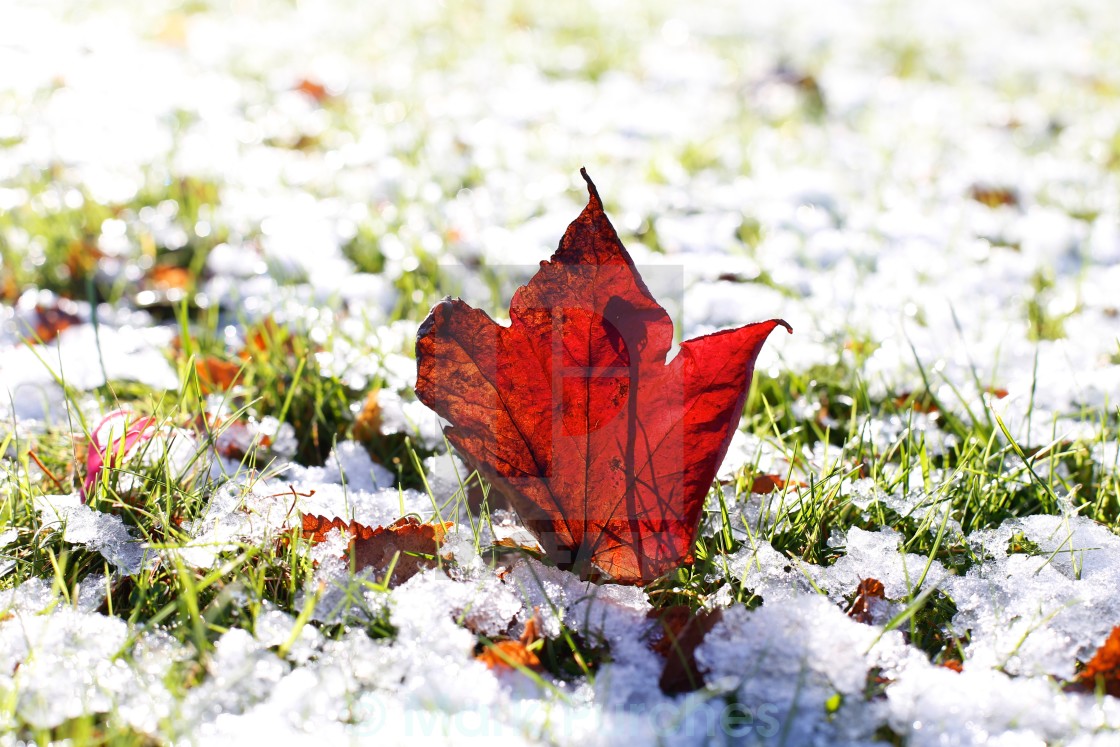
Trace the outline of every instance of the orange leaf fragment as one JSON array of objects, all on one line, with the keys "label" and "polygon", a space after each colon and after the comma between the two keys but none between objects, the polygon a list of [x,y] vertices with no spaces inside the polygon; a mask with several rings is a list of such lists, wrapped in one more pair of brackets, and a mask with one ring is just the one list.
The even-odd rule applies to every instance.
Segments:
[{"label": "orange leaf fragment", "polygon": [[312,79],[304,78],[298,82],[294,89],[307,96],[317,103],[321,103],[330,97],[328,90],[325,85]]},{"label": "orange leaf fragment", "polygon": [[440,546],[447,532],[448,523],[424,523],[411,516],[401,518],[389,525],[372,528],[353,521],[345,522],[340,518],[329,519],[323,516],[302,515],[303,536],[315,543],[322,542],[330,531],[337,529],[351,535],[348,553],[356,572],[370,567],[376,572],[385,572],[396,559],[389,585],[396,586],[424,570],[437,566]]},{"label": "orange leaf fragment", "polygon": [[885,600],[885,589],[881,582],[873,578],[862,579],[857,588],[856,597],[847,613],[850,618],[865,624],[871,624],[873,620],[873,605],[875,600]]},{"label": "orange leaf fragment", "polygon": [[539,669],[540,661],[536,654],[526,648],[520,641],[506,640],[493,643],[475,657],[489,668],[495,670],[520,668]]},{"label": "orange leaf fragment", "polygon": [[272,317],[267,317],[247,330],[244,346],[238,354],[244,361],[259,358],[267,359],[275,355],[291,356],[296,354],[293,334],[286,328],[282,326]]},{"label": "orange leaf fragment", "polygon": [[1104,692],[1114,697],[1120,697],[1120,626],[1115,626],[1109,636],[1076,677],[1081,690],[1094,691],[1099,683],[1103,686]]},{"label": "orange leaf fragment", "polygon": [[209,356],[195,360],[195,370],[203,394],[226,391],[231,388],[241,370],[241,365],[212,356]]},{"label": "orange leaf fragment", "polygon": [[191,280],[191,274],[187,269],[171,265],[155,265],[148,271],[148,279],[153,287],[161,290],[182,289],[189,287]]},{"label": "orange leaf fragment", "polygon": [[474,658],[493,670],[509,670],[517,668],[540,669],[541,663],[535,652],[528,647],[540,639],[538,617],[535,612],[527,623],[524,631],[518,640],[505,640],[495,642],[489,645]]},{"label": "orange leaf fragment", "polygon": [[349,534],[355,539],[372,537],[373,529],[354,521],[346,522],[339,517],[329,518],[319,515],[305,514],[301,516],[303,537],[315,543],[323,542],[329,532],[336,529]]}]

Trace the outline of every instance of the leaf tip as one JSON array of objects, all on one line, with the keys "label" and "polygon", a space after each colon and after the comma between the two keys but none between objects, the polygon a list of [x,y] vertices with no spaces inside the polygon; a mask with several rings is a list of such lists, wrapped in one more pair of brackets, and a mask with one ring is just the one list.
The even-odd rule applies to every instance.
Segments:
[{"label": "leaf tip", "polygon": [[589,175],[585,167],[580,167],[580,173],[587,185],[589,194],[592,202],[601,206],[601,200],[596,187]]},{"label": "leaf tip", "polygon": [[775,319],[774,322],[779,325],[785,328],[789,334],[793,334],[792,326],[785,321],[786,320],[780,319]]}]

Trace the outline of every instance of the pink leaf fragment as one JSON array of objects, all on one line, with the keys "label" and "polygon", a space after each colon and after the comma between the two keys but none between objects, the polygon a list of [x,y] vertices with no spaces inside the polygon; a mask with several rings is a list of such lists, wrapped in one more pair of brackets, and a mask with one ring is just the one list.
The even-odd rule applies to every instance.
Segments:
[{"label": "pink leaf fragment", "polygon": [[[151,439],[156,433],[156,419],[152,417],[135,417],[135,414],[127,410],[117,410],[106,415],[91,432],[86,461],[86,477],[81,490],[83,504],[87,499],[91,490],[99,479],[103,469],[115,467],[118,459],[123,458],[138,443]],[[115,435],[122,430],[124,435]]]}]

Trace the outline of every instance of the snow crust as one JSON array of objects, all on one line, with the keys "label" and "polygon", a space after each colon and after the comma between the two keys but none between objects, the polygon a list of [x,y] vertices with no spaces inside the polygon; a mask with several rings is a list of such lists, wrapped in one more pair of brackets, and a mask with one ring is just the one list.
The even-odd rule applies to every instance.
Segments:
[{"label": "snow crust", "polygon": [[[1035,516],[969,536],[992,551],[992,559],[963,576],[948,575],[935,561],[924,583],[948,593],[959,606],[950,629],[970,634],[962,673],[937,666],[905,640],[903,628],[885,629],[886,614],[865,625],[846,616],[844,600],[863,577],[882,580],[892,615],[904,604],[925,558],[900,553],[895,532],[848,530],[844,554],[832,567],[792,564],[764,543],[729,560],[742,583],[764,599],[754,610],[726,600],[721,619],[695,652],[708,687],[697,693],[669,698],[652,685],[660,675],[662,661],[648,646],[650,600],[640,588],[590,584],[533,560],[520,560],[503,574],[454,575],[436,568],[413,577],[380,602],[395,635],[378,640],[357,629],[334,641],[267,604],[250,629],[235,628],[222,636],[206,666],[208,676],[179,701],[166,689],[166,677],[193,652],[159,631],[136,629],[102,610],[106,578],[91,575],[66,599],[46,580],[32,579],[0,595],[0,687],[18,693],[16,716],[46,729],[84,713],[109,713],[141,732],[204,742],[257,738],[335,737],[405,741],[433,729],[451,742],[483,735],[535,742],[608,744],[622,737],[646,744],[665,739],[687,745],[737,737],[766,744],[873,744],[884,726],[915,744],[1023,743],[1093,737],[1120,728],[1120,701],[1062,690],[1076,659],[1088,656],[1104,640],[1116,615],[1120,538],[1078,517]],[[535,611],[546,635],[558,635],[561,621],[578,636],[611,651],[593,682],[537,681],[515,672],[494,672],[472,659],[477,635],[515,634]],[[1020,531],[1040,546],[1043,555],[1007,554],[1005,541]],[[228,530],[241,542],[260,541],[255,529]],[[80,674],[81,687],[58,673]],[[865,695],[876,684],[882,695]]]}]

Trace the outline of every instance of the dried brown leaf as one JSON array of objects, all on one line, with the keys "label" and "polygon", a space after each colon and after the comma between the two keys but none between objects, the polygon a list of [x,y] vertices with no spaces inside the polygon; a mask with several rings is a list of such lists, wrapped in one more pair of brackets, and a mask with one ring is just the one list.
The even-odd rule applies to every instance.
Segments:
[{"label": "dried brown leaf", "polygon": [[303,536],[313,542],[321,542],[331,530],[337,529],[349,534],[352,538],[347,552],[356,572],[370,567],[377,573],[386,572],[396,559],[389,585],[396,586],[420,572],[438,565],[439,550],[449,525],[440,523],[424,523],[411,516],[402,518],[389,525],[372,528],[353,521],[347,523],[340,518],[329,519],[322,516],[302,515]]},{"label": "dried brown leaf", "polygon": [[885,601],[885,589],[881,582],[872,577],[861,580],[857,588],[856,597],[847,613],[850,618],[865,624],[871,624],[873,620],[873,607],[876,600]]},{"label": "dried brown leaf", "polygon": [[655,619],[658,624],[650,641],[650,648],[666,660],[659,682],[660,689],[666,694],[677,694],[695,691],[704,685],[703,673],[699,670],[695,657],[695,651],[711,629],[723,618],[721,609],[695,612],[684,606],[674,606],[661,609],[651,610],[647,617]]}]

